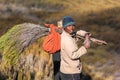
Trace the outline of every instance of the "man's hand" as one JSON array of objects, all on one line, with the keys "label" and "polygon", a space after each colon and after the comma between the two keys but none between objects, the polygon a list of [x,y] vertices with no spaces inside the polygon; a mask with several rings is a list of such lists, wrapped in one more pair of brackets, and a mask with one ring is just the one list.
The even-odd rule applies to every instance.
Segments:
[{"label": "man's hand", "polygon": [[87,33],[90,37],[92,35],[88,32],[83,30],[80,30],[76,32],[76,34],[82,37],[86,37],[85,36]]},{"label": "man's hand", "polygon": [[89,48],[90,46],[90,42],[91,44],[90,39],[90,38],[88,34],[85,34],[85,38],[84,45],[85,48]]}]

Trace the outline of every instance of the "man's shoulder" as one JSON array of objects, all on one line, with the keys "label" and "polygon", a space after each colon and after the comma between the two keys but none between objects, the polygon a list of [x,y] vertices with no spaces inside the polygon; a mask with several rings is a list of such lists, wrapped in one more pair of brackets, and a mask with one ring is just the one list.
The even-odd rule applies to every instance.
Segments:
[{"label": "man's shoulder", "polygon": [[72,42],[73,38],[72,40],[72,37],[65,35],[62,37],[61,38],[63,43]]},{"label": "man's shoulder", "polygon": [[68,38],[72,37],[67,34],[64,34],[64,32],[61,36],[61,38],[68,39],[66,38],[70,39]]},{"label": "man's shoulder", "polygon": [[63,32],[61,35],[64,37],[64,36],[68,37],[66,36],[70,37],[70,34],[64,31]]}]

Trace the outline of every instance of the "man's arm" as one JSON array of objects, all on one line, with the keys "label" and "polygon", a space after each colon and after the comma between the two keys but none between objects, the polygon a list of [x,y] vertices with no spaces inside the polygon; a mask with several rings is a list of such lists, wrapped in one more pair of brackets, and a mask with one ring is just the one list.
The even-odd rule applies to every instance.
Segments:
[{"label": "man's arm", "polygon": [[77,59],[81,57],[83,55],[87,53],[87,51],[85,47],[86,46],[87,46],[88,43],[83,44],[85,45],[85,46],[81,46],[79,49],[77,46],[75,43],[75,42],[68,38],[69,39],[64,40],[66,41],[64,44],[64,49],[67,55],[72,59]]}]

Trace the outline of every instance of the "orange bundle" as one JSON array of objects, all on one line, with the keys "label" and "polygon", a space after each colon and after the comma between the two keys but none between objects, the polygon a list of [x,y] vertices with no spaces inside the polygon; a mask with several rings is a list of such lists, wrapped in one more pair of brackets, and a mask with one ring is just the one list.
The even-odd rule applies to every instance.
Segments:
[{"label": "orange bundle", "polygon": [[50,28],[50,34],[47,35],[43,43],[43,49],[47,52],[52,54],[59,50],[60,50],[60,43],[61,37],[60,39],[60,34],[57,32],[56,31],[57,26],[56,26],[53,24],[46,24],[44,25]]}]

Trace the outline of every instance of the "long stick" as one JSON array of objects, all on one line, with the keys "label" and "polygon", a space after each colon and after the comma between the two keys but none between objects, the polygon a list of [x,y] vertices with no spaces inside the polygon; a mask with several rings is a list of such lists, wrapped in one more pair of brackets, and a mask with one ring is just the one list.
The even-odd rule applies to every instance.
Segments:
[{"label": "long stick", "polygon": [[[102,40],[97,39],[92,37],[90,37],[90,39],[91,41],[100,45],[107,45],[107,42]],[[84,40],[85,38],[79,35],[76,35],[77,38],[82,39]]]}]

